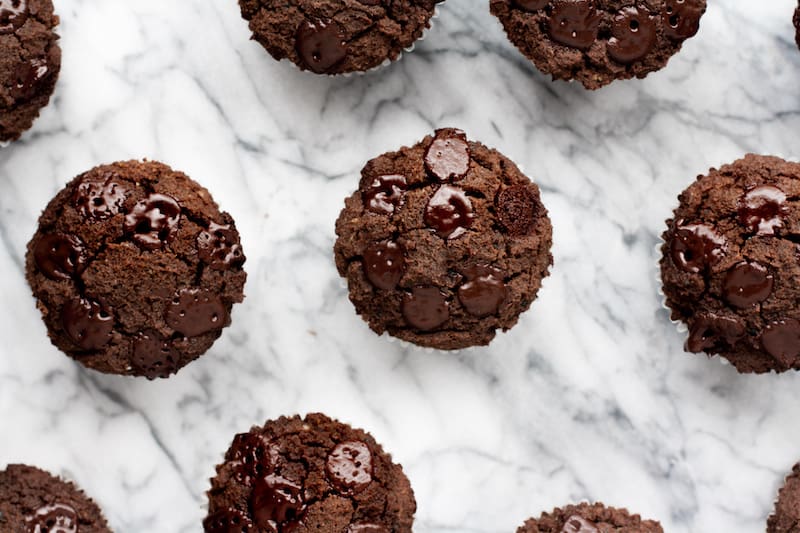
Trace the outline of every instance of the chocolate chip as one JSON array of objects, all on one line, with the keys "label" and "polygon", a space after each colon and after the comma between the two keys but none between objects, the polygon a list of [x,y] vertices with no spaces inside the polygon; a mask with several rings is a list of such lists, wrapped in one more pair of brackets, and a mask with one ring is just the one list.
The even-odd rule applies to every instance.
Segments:
[{"label": "chocolate chip", "polygon": [[370,185],[362,194],[362,200],[368,210],[378,214],[393,214],[397,208],[401,205],[404,194],[407,188],[407,181],[404,175],[384,175],[374,179]]},{"label": "chocolate chip", "polygon": [[599,533],[599,529],[591,522],[579,515],[572,515],[566,520],[564,525],[560,531],[560,533]]},{"label": "chocolate chip", "polygon": [[124,231],[129,234],[134,242],[145,250],[153,250],[161,248],[173,239],[177,231],[181,215],[181,209],[177,200],[167,195],[154,193],[149,195],[146,199],[139,201],[125,218],[124,225]]},{"label": "chocolate chip", "polygon": [[214,270],[222,271],[240,267],[244,264],[245,259],[240,242],[239,234],[232,225],[222,225],[211,222],[208,229],[200,233],[197,238],[198,254],[201,260]]},{"label": "chocolate chip", "polygon": [[55,233],[42,236],[35,245],[33,252],[34,260],[38,268],[46,277],[56,280],[66,280],[80,275],[86,267],[87,257],[85,245],[81,239],[73,235]]},{"label": "chocolate chip", "polygon": [[303,496],[303,489],[302,485],[280,476],[273,474],[257,480],[250,497],[250,509],[256,525],[266,531],[285,531],[289,528],[296,526],[303,518],[306,507]]},{"label": "chocolate chip", "polygon": [[546,7],[550,0],[512,0],[512,3],[517,7],[526,11],[532,12],[540,10]]},{"label": "chocolate chip", "polygon": [[245,513],[232,507],[228,507],[205,518],[203,522],[204,532],[207,533],[256,533],[255,525]]},{"label": "chocolate chip", "polygon": [[65,304],[61,313],[62,324],[69,338],[79,347],[86,350],[97,350],[102,348],[111,341],[111,336],[114,326],[113,310],[93,300],[81,298],[77,298]]},{"label": "chocolate chip", "polygon": [[685,347],[687,351],[695,353],[714,351],[718,351],[725,347],[732,347],[745,335],[745,324],[739,320],[710,313],[699,313],[689,325],[689,335]]},{"label": "chocolate chip", "polygon": [[681,40],[689,38],[695,35],[699,29],[699,21],[705,10],[704,4],[697,0],[667,0],[665,4],[662,20],[664,21],[665,33],[668,37],[677,40]]},{"label": "chocolate chip", "polygon": [[563,45],[582,50],[589,49],[597,39],[601,16],[597,11],[593,0],[554,0],[549,22],[549,34],[554,41]]},{"label": "chocolate chip", "polygon": [[295,38],[295,49],[302,62],[312,71],[316,73],[326,73],[346,57],[347,51],[342,33],[337,23],[332,20],[313,22],[304,21],[297,30]]},{"label": "chocolate chip", "polygon": [[226,460],[234,465],[235,476],[238,482],[249,486],[255,480],[273,473],[278,461],[278,450],[261,436],[250,433],[244,433],[235,435],[233,443],[226,455]]},{"label": "chocolate chip", "polygon": [[159,333],[153,330],[147,330],[138,334],[133,341],[133,353],[131,364],[136,373],[149,379],[166,378],[178,370],[179,353],[172,347],[171,341],[162,337]]},{"label": "chocolate chip", "polygon": [[74,508],[69,505],[61,503],[55,503],[38,508],[33,515],[26,518],[28,533],[78,533],[79,518]]},{"label": "chocolate chip", "polygon": [[101,176],[85,177],[78,183],[73,194],[73,204],[84,217],[97,221],[105,220],[119,213],[126,198],[127,190],[119,182],[118,176],[110,171]]},{"label": "chocolate chip", "polygon": [[765,350],[777,361],[785,368],[791,368],[797,363],[800,356],[800,321],[793,319],[784,319],[769,324],[765,329],[761,337],[761,343]]},{"label": "chocolate chip", "polygon": [[765,185],[750,190],[740,199],[739,210],[739,221],[752,232],[759,235],[774,235],[775,230],[783,226],[782,216],[786,213],[785,201],[786,197],[785,193],[775,186]]},{"label": "chocolate chip", "polygon": [[370,245],[363,253],[363,267],[366,277],[375,287],[385,290],[391,290],[397,287],[405,272],[405,254],[402,246],[395,242],[387,240]]},{"label": "chocolate chip", "polygon": [[442,185],[431,198],[426,207],[424,215],[424,221],[427,226],[435,230],[440,237],[447,239],[455,239],[463,235],[473,222],[474,218],[471,201],[462,189],[451,185]]},{"label": "chocolate chip", "polygon": [[165,319],[168,325],[176,331],[188,337],[195,337],[224,327],[228,318],[226,309],[218,295],[205,289],[187,288],[179,291],[166,310]]},{"label": "chocolate chip", "polygon": [[464,178],[469,170],[470,162],[470,150],[464,132],[456,129],[442,129],[435,132],[435,137],[430,146],[427,150],[424,159],[426,169],[432,176],[443,182],[458,180]]},{"label": "chocolate chip", "polygon": [[402,307],[402,313],[407,323],[411,326],[422,331],[429,331],[435,329],[449,320],[449,305],[444,294],[437,287],[414,287],[411,293],[404,296]]},{"label": "chocolate chip", "polygon": [[523,185],[514,185],[500,190],[495,199],[495,205],[498,221],[510,236],[519,237],[527,235],[534,229],[540,210],[540,205],[530,188]]},{"label": "chocolate chip", "polygon": [[612,36],[607,45],[607,50],[610,57],[621,64],[630,64],[643,58],[651,51],[656,43],[657,36],[656,19],[644,8],[640,9],[632,5],[621,10],[614,18],[612,26]]},{"label": "chocolate chip", "polygon": [[723,284],[723,296],[730,304],[743,309],[764,301],[772,294],[773,286],[773,277],[765,267],[755,262],[743,262],[736,265],[727,272]]},{"label": "chocolate chip", "polygon": [[670,242],[670,251],[673,262],[684,271],[698,273],[705,270],[720,261],[726,251],[726,240],[715,232],[713,228],[705,224],[683,225],[679,223]]},{"label": "chocolate chip", "polygon": [[356,494],[362,491],[371,483],[373,474],[372,457],[369,447],[364,442],[353,441],[338,444],[328,455],[326,463],[326,473],[333,484],[341,491]]},{"label": "chocolate chip", "polygon": [[49,78],[52,73],[51,69],[45,58],[37,58],[25,61],[16,66],[14,74],[15,82],[11,85],[10,90],[11,96],[18,101],[25,101],[29,100],[40,93],[39,89],[43,81]]},{"label": "chocolate chip", "polygon": [[484,317],[496,314],[507,295],[507,290],[500,270],[486,265],[479,265],[465,269],[462,273],[468,281],[458,288],[458,299],[469,313],[478,317]]},{"label": "chocolate chip", "polygon": [[28,0],[0,0],[0,35],[13,33],[17,29],[23,26],[28,17]]}]

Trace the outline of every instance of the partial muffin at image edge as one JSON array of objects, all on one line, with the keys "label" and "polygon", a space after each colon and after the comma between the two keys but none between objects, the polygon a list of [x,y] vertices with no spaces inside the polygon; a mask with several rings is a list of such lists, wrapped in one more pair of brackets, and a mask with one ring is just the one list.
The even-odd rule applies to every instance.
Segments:
[{"label": "partial muffin at image edge", "polygon": [[798,7],[795,9],[793,17],[793,23],[795,30],[795,40],[797,44],[798,48],[800,48],[800,0],[798,3]]},{"label": "partial muffin at image edge", "polygon": [[629,0],[490,0],[491,11],[501,22],[510,41],[544,73],[551,75],[554,80],[576,80],[592,91],[620,79],[641,78],[666,66],[670,58],[680,50],[683,42],[698,32],[700,19],[706,8],[706,0],[654,0],[633,2]]},{"label": "partial muffin at image edge", "polygon": [[679,203],[663,234],[662,257],[660,261],[663,289],[672,319],[684,322],[689,330],[685,348],[689,352],[721,355],[743,373],[778,372],[800,368],[800,308],[797,304],[800,293],[800,165],[777,157],[748,154],[742,159],[701,176],[679,196]]},{"label": "partial muffin at image edge", "polygon": [[220,211],[209,192],[184,174],[158,162],[129,161],[99,166],[77,177],[58,193],[41,215],[37,231],[29,243],[26,259],[27,277],[53,344],[72,358],[90,368],[107,373],[166,378],[207,351],[229,323],[232,305],[242,301],[246,274],[243,269],[245,258],[232,216]]},{"label": "partial muffin at image edge", "polygon": [[766,533],[795,533],[800,527],[800,464],[795,464],[791,472],[786,478],[783,486],[780,490],[776,501],[774,512],[768,517]]},{"label": "partial muffin at image edge", "polygon": [[51,0],[0,0],[0,142],[16,141],[21,134],[30,128],[42,108],[47,105],[54,90],[61,66],[61,52],[58,42],[58,37],[52,29],[59,23]]},{"label": "partial muffin at image edge", "polygon": [[447,350],[486,345],[494,338],[497,330],[509,330],[535,299],[551,264],[552,227],[537,186],[507,157],[477,142],[469,141],[463,131],[442,128],[413,146],[387,153],[369,161],[363,169],[358,190],[348,198],[336,224],[335,260],[340,275],[347,280],[350,298],[357,312],[378,335],[384,332],[417,345]]},{"label": "partial muffin at image edge", "polygon": [[11,533],[111,533],[100,508],[75,485],[54,476],[45,471],[31,466],[16,464],[8,467],[0,472],[0,531]]},{"label": "partial muffin at image edge", "polygon": [[218,465],[208,493],[209,507],[203,526],[206,533],[223,533],[251,531],[287,532],[300,530],[309,533],[410,533],[417,505],[410,484],[401,467],[393,462],[371,435],[318,413],[305,416],[282,417],[235,436],[222,464]]},{"label": "partial muffin at image edge", "polygon": [[397,58],[423,36],[435,12],[435,5],[444,0],[239,0],[242,17],[248,22],[254,38],[277,60],[288,59],[301,69],[320,74],[339,74],[353,72],[365,72]]},{"label": "partial muffin at image edge", "polygon": [[649,520],[642,520],[639,515],[631,514],[625,509],[608,507],[601,503],[583,503],[554,509],[551,513],[542,513],[539,518],[530,518],[524,525],[517,529],[517,533],[663,533],[663,529],[657,521]]}]

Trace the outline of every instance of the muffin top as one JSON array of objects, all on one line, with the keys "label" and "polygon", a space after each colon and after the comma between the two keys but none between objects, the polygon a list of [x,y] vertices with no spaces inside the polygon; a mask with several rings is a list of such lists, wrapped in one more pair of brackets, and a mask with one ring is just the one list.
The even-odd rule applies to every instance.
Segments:
[{"label": "muffin top", "polygon": [[780,490],[773,514],[768,518],[767,527],[767,533],[795,533],[800,527],[800,464],[796,464],[793,468],[791,474],[787,476],[784,485]]},{"label": "muffin top", "polygon": [[578,505],[570,505],[563,508],[558,508],[549,513],[544,513],[538,518],[531,518],[522,526],[518,528],[517,533],[663,533],[662,527],[658,522],[650,520],[642,520],[639,515],[632,515],[625,509],[619,509],[608,507],[601,503],[582,503]]}]

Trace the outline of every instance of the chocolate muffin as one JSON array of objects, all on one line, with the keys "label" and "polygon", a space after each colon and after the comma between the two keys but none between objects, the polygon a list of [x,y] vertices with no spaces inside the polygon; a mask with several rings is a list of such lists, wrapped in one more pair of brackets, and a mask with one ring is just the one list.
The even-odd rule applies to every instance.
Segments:
[{"label": "chocolate muffin", "polygon": [[508,330],[532,303],[551,264],[552,229],[538,189],[507,157],[479,143],[468,141],[463,131],[443,128],[415,145],[376,157],[363,168],[358,191],[348,198],[336,224],[335,261],[340,274],[348,281],[350,298],[359,314],[378,335],[384,332],[417,345],[447,350],[487,344],[494,338],[497,329]]},{"label": "chocolate muffin", "polygon": [[650,520],[642,520],[639,515],[632,515],[625,509],[618,509],[607,507],[601,503],[590,504],[585,503],[555,509],[550,513],[543,513],[538,519],[530,518],[524,525],[517,529],[517,533],[663,533],[662,527],[658,522]]},{"label": "chocolate muffin", "polygon": [[208,491],[209,513],[203,523],[205,533],[255,532],[296,533],[410,533],[416,504],[410,484],[402,470],[369,434],[317,413],[305,416],[283,417],[236,436]]},{"label": "chocolate muffin", "polygon": [[61,64],[61,51],[57,43],[58,37],[52,29],[59,23],[51,0],[0,0],[0,143],[18,139],[23,132],[29,129],[43,107],[47,105],[55,87]]},{"label": "chocolate muffin", "polygon": [[597,89],[619,79],[643,78],[648,74],[664,67],[672,56],[680,50],[683,41],[697,34],[700,19],[706,8],[704,0],[490,0],[491,11],[501,22],[510,41],[543,72],[551,75],[554,80],[578,80],[588,89]]},{"label": "chocolate muffin", "polygon": [[793,468],[791,473],[785,480],[784,486],[780,489],[776,503],[774,513],[768,518],[767,525],[767,533],[794,533],[800,530],[800,464],[796,464]]},{"label": "chocolate muffin", "polygon": [[395,59],[423,35],[435,10],[435,5],[442,0],[239,0],[242,15],[248,22],[254,38],[277,60],[288,59],[301,68],[319,74],[336,74],[352,72],[363,72]]},{"label": "chocolate muffin", "polygon": [[796,31],[795,35],[795,39],[798,46],[800,49],[800,2],[798,2],[798,7],[795,11],[793,17],[793,23]]},{"label": "chocolate muffin", "polygon": [[707,176],[701,176],[679,196],[679,205],[663,236],[661,271],[666,304],[672,311],[672,319],[685,322],[690,330],[685,350],[697,353],[718,354],[728,360],[742,373],[760,373],[800,368],[800,309],[797,304],[800,292],[800,165],[779,158],[750,154],[735,163],[711,170]]},{"label": "chocolate muffin", "polygon": [[29,244],[26,260],[27,277],[54,345],[87,367],[107,373],[155,378],[168,376],[207,351],[229,323],[232,304],[242,301],[246,275],[242,268],[245,258],[232,216],[219,210],[208,191],[183,174],[161,163],[129,161],[96,167],[72,180],[49,204],[39,219],[39,227]]},{"label": "chocolate muffin", "polygon": [[0,472],[0,531],[11,533],[111,533],[99,507],[79,489],[74,485],[37,468],[24,465],[9,465],[6,470]]}]

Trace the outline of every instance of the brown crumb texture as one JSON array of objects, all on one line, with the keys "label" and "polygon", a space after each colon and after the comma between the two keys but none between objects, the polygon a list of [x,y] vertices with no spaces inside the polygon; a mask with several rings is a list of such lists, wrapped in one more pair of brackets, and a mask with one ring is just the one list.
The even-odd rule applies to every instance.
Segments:
[{"label": "brown crumb texture", "polygon": [[553,80],[577,80],[588,89],[594,90],[620,79],[643,78],[652,72],[665,67],[670,58],[680,50],[683,42],[698,31],[700,19],[706,8],[704,0],[490,0],[491,11],[501,22],[510,41],[543,72],[552,76]]},{"label": "brown crumb texture", "polygon": [[58,44],[58,37],[52,29],[59,23],[51,0],[0,0],[0,142],[17,140],[24,131],[28,130],[39,115],[40,109],[47,105],[54,90],[61,66],[61,50]]},{"label": "brown crumb texture", "polygon": [[767,525],[767,533],[794,533],[800,529],[800,464],[796,464],[793,468],[791,474],[786,477],[783,487],[780,489],[773,514],[768,518]]},{"label": "brown crumb texture", "polygon": [[410,533],[416,506],[412,489],[403,471],[369,434],[317,413],[305,416],[283,417],[236,436],[208,490],[209,510],[203,525],[205,533],[248,532],[261,531],[303,533]]},{"label": "brown crumb texture", "polygon": [[662,527],[658,522],[651,520],[642,520],[639,515],[632,515],[625,509],[619,509],[608,507],[601,503],[582,503],[555,509],[549,513],[543,513],[538,519],[531,518],[522,526],[518,528],[517,533],[663,533]]},{"label": "brown crumb texture", "polygon": [[206,352],[228,324],[233,304],[242,301],[246,275],[243,269],[244,257],[235,224],[229,214],[220,211],[208,191],[182,173],[157,162],[128,161],[99,166],[73,179],[49,204],[39,219],[39,226],[28,246],[26,261],[27,277],[52,341],[63,352],[88,367],[103,372],[152,378],[168,376]]},{"label": "brown crumb texture", "polygon": [[13,464],[0,472],[0,531],[11,533],[25,533],[36,531],[95,533],[111,533],[99,507],[71,482],[64,481],[40,469],[25,465]]}]

